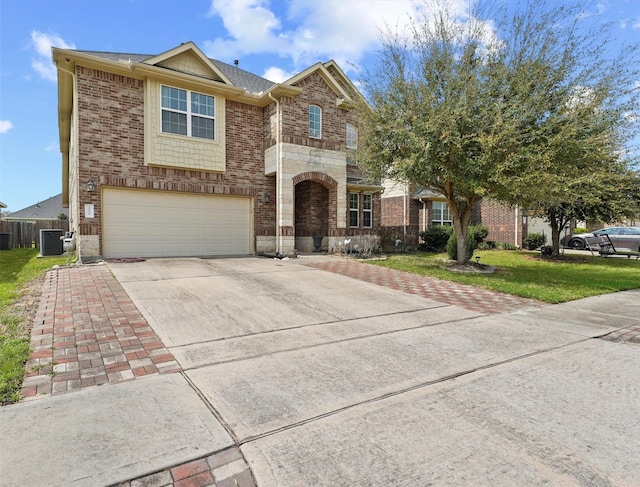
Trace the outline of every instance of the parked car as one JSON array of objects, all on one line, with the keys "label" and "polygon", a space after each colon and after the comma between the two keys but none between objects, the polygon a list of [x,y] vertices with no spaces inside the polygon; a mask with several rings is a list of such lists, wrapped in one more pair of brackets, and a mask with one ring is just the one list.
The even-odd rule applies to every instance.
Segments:
[{"label": "parked car", "polygon": [[603,235],[608,235],[615,248],[636,251],[640,251],[640,227],[611,227],[598,230],[591,233],[577,234],[571,236],[566,245],[568,247],[575,249],[587,249],[587,244],[585,238]]}]

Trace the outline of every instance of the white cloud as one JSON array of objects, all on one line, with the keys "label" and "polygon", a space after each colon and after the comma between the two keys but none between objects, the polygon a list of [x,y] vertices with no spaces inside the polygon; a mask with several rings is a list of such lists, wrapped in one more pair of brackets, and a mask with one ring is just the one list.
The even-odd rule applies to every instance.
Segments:
[{"label": "white cloud", "polygon": [[[588,11],[586,10],[579,14],[578,17],[579,20],[583,20],[593,16],[599,16],[607,12],[610,7],[609,2],[600,2],[595,5],[596,11]],[[591,5],[588,6],[591,7]]]},{"label": "white cloud", "polygon": [[[306,0],[293,0],[279,4],[288,10],[276,14],[273,5],[277,2],[265,0],[212,0],[209,15],[220,17],[227,32],[227,36],[203,42],[203,49],[210,57],[228,60],[251,54],[274,54],[290,60],[297,72],[317,62],[333,59],[346,71],[351,70],[350,66],[359,62],[365,53],[375,49],[378,44],[378,29],[387,25],[401,28],[409,22],[409,14],[415,15],[423,4],[422,0],[369,1],[361,0],[325,0],[321,2],[310,2]],[[467,0],[459,0],[455,2],[468,6]],[[272,77],[278,74],[276,70],[269,70]],[[297,25],[289,28],[289,21]]]},{"label": "white cloud", "polygon": [[640,29],[640,20],[637,20],[632,23],[632,29]]},{"label": "white cloud", "polygon": [[0,120],[0,134],[7,133],[13,126],[12,122],[7,120]]},{"label": "white cloud", "polygon": [[203,46],[204,51],[210,56],[218,59],[223,58],[230,59],[246,54],[272,52],[277,52],[285,45],[280,40],[277,31],[281,28],[280,20],[266,7],[269,3],[264,0],[213,0],[210,8],[209,15],[218,16],[222,19],[224,26],[228,33],[228,39],[218,38],[212,41],[204,41]]},{"label": "white cloud", "polygon": [[36,57],[32,58],[32,67],[44,80],[57,81],[56,70],[51,58],[51,46],[66,49],[75,49],[74,44],[68,44],[59,36],[55,34],[48,34],[33,30],[31,33],[31,48],[35,50]]},{"label": "white cloud", "polygon": [[297,73],[289,73],[280,68],[276,67],[270,67],[263,73],[262,77],[266,79],[276,83],[280,83],[287,80]]}]

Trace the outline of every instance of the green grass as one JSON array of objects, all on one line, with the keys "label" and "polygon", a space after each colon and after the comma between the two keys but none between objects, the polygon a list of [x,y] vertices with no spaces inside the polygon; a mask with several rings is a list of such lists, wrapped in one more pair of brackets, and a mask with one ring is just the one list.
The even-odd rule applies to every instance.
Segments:
[{"label": "green grass", "polygon": [[5,251],[0,251],[0,404],[6,404],[18,401],[24,373],[24,366],[29,357],[30,325],[28,318],[22,309],[14,305],[24,294],[29,283],[40,276],[54,265],[63,265],[67,259],[63,257],[47,258],[37,258],[38,250],[32,249],[13,249]]},{"label": "green grass", "polygon": [[407,255],[393,255],[384,261],[369,261],[370,264],[381,266],[466,284],[550,303],[559,303],[592,296],[625,290],[640,288],[640,260],[621,258],[592,257],[588,252],[581,255],[568,254],[558,259],[540,259],[536,253],[520,251],[492,251],[476,251],[473,257],[480,256],[480,263],[496,266],[498,270],[492,274],[461,274],[445,269],[442,262],[437,260],[446,258],[445,254],[438,255],[422,253]]}]

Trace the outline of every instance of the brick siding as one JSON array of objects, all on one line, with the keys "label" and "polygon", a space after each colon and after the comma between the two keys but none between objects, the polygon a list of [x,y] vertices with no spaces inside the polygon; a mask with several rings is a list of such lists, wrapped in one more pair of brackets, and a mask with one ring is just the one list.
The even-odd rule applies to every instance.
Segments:
[{"label": "brick siding", "polygon": [[[84,235],[102,235],[102,212],[99,187],[104,186],[210,194],[249,196],[254,197],[254,236],[275,236],[276,190],[274,177],[265,175],[264,150],[275,143],[275,130],[271,117],[275,112],[275,102],[263,108],[226,99],[226,168],[224,173],[145,165],[144,124],[144,81],[77,65],[78,146],[80,191],[78,204],[80,208],[89,203],[94,204],[94,219],[85,219],[82,210],[77,229]],[[334,150],[344,150],[347,120],[355,124],[354,113],[336,107],[336,95],[318,74],[313,74],[298,83],[304,91],[295,98],[283,97],[281,101],[283,116],[282,141],[303,145]],[[310,182],[302,185],[296,191],[296,205],[304,206],[320,204],[335,208],[335,187],[331,192]],[[326,227],[329,235],[346,231],[335,228],[336,218],[330,212],[321,217],[314,213],[297,221],[301,233],[312,232],[317,225]],[[308,104],[316,104],[322,108],[322,140],[308,138]],[[373,226],[379,226],[381,212],[379,194],[373,194]],[[90,178],[96,182],[99,190],[89,193],[82,183]],[[361,169],[351,165],[347,170],[349,177],[362,176]],[[293,229],[288,227],[282,229],[283,235],[292,235]],[[265,191],[271,194],[270,202],[264,202]],[[321,202],[323,196],[328,194],[328,202]]]},{"label": "brick siding", "polygon": [[[479,222],[490,230],[486,240],[493,241],[499,243],[505,243],[514,244],[516,236],[515,231],[515,209],[491,200],[483,200],[477,209],[475,207],[472,222]],[[522,246],[524,228],[522,222],[522,215],[519,213],[518,222],[518,240],[517,245]]]},{"label": "brick siding", "polygon": [[[514,244],[515,238],[515,209],[491,200],[484,200],[480,203],[475,205],[472,211],[471,224],[481,224],[487,227],[489,231],[488,237],[484,239],[500,243],[507,243]],[[402,196],[382,198],[382,212],[381,225],[389,231],[397,233],[403,229],[403,210],[404,200]],[[407,218],[406,227],[408,235],[417,235],[419,231],[423,230],[423,207],[420,201],[407,198]],[[518,245],[522,245],[522,240],[526,236],[527,228],[519,215]],[[427,226],[432,226],[432,201],[428,201],[426,205],[427,215]]]},{"label": "brick siding", "polygon": [[[275,235],[275,197],[268,203],[263,202],[263,195],[266,190],[275,195],[275,179],[264,175],[262,131],[263,112],[262,108],[227,100],[226,107],[226,148],[227,160],[225,173],[157,167],[144,165],[144,86],[142,81],[79,66],[77,70],[79,134],[80,181],[86,181],[91,177],[98,185],[209,194],[256,196],[256,205],[254,219],[254,235]],[[101,213],[100,190],[89,193],[81,186],[80,193],[80,206],[91,202],[95,208],[95,219],[87,220],[82,217],[80,223],[81,234],[101,235]]]}]

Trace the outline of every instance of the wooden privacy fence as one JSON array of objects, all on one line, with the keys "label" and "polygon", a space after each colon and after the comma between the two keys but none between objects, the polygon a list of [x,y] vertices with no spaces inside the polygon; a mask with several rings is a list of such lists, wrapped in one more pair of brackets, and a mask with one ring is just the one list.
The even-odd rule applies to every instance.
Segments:
[{"label": "wooden privacy fence", "polygon": [[[11,234],[10,239],[10,244],[12,248],[30,248],[34,246],[40,251],[40,229],[60,229],[66,232],[69,230],[69,220],[46,220],[34,222],[9,221],[0,220],[0,234],[6,234]],[[5,235],[2,235],[2,238],[6,238]]]}]

